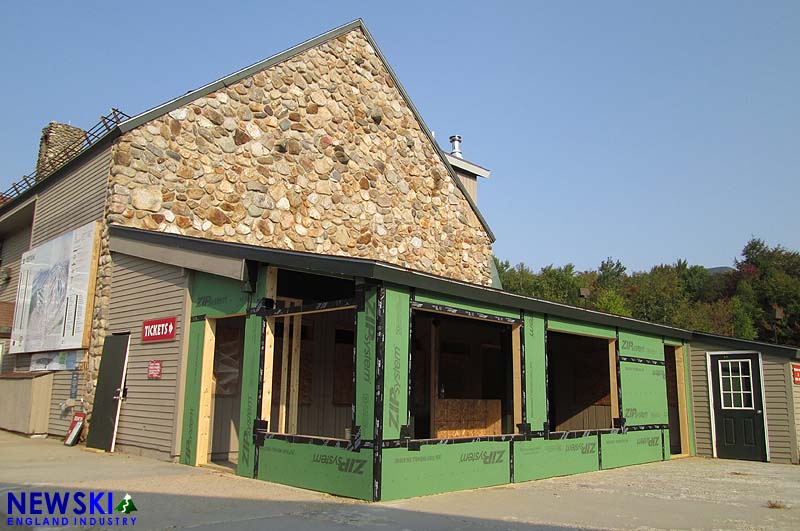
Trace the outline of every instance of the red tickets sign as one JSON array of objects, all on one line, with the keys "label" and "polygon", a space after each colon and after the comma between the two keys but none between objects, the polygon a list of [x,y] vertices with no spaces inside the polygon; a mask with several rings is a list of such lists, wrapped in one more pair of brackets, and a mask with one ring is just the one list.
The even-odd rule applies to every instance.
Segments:
[{"label": "red tickets sign", "polygon": [[143,322],[141,338],[142,342],[166,341],[175,339],[176,333],[176,317],[162,318]]}]

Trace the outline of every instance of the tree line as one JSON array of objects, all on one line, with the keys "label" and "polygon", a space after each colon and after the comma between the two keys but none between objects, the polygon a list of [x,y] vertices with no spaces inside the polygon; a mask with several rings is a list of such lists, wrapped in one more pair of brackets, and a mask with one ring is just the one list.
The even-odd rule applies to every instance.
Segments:
[{"label": "tree line", "polygon": [[595,270],[578,272],[571,263],[559,267],[550,264],[536,272],[522,262],[514,266],[495,257],[495,263],[505,291],[696,331],[800,346],[800,253],[778,246],[771,247],[761,239],[752,238],[743,248],[740,259],[735,260],[732,268],[709,270],[681,259],[672,264],[657,265],[645,272],[629,272],[619,260],[607,258]]}]

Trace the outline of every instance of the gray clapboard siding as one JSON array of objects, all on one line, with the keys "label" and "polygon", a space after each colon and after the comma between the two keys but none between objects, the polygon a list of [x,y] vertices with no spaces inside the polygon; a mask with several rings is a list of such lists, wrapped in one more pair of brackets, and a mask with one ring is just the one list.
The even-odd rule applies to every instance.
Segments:
[{"label": "gray clapboard siding", "polygon": [[37,246],[62,234],[103,217],[107,191],[107,185],[111,161],[111,151],[110,146],[71,170],[41,191],[38,196],[35,210],[33,232],[31,240],[31,247]]},{"label": "gray clapboard siding", "polygon": [[[178,370],[180,354],[187,280],[184,271],[180,268],[118,253],[112,253],[113,271],[109,315],[109,332],[131,332],[127,376],[128,398],[123,404],[118,430],[117,441],[126,452],[133,448],[155,451],[166,457],[171,454],[176,430],[176,423],[180,421],[176,416],[177,391],[179,383]],[[177,318],[176,340],[150,344],[141,342],[141,329],[143,321],[156,318],[173,316]],[[147,380],[147,368],[150,360],[161,360],[163,364],[162,378],[158,380]]]},{"label": "gray clapboard siding", "polygon": [[[785,358],[762,355],[762,359],[764,379],[762,383],[766,404],[770,457],[771,461],[781,463],[792,463],[793,441],[790,428],[791,400],[786,385]],[[722,352],[728,349],[705,343],[693,342],[691,346],[690,366],[696,446],[697,454],[703,456],[713,456],[708,379],[706,357],[706,352]]]},{"label": "gray clapboard siding", "polygon": [[689,356],[693,414],[695,432],[696,454],[702,456],[713,456],[711,432],[710,407],[706,359],[706,351],[720,349],[698,342],[692,342],[690,346],[690,356]]},{"label": "gray clapboard siding", "polygon": [[[2,250],[0,254],[0,267],[10,268],[10,279],[8,283],[0,285],[0,301],[15,303],[19,278],[21,255],[29,249],[31,236],[31,228],[30,226],[7,237],[2,243]],[[0,372],[13,372],[18,362],[27,362],[27,356],[21,357],[18,361],[16,355],[8,353],[9,339],[0,339],[3,354]]]},{"label": "gray clapboard siding", "polygon": [[[73,371],[58,371],[53,374],[53,384],[50,405],[50,416],[48,430],[48,434],[60,437],[65,437],[72,419],[73,412],[79,411],[83,411],[79,404],[76,408],[66,408],[62,409],[61,404],[65,403],[70,397],[70,390]],[[78,397],[82,396],[85,378],[82,372],[78,369]]]},{"label": "gray clapboard siding", "polygon": [[790,429],[791,401],[786,385],[785,368],[786,359],[772,356],[762,356],[764,379],[764,391],[766,403],[770,452],[771,461],[781,463],[790,463],[792,459],[792,438]]}]

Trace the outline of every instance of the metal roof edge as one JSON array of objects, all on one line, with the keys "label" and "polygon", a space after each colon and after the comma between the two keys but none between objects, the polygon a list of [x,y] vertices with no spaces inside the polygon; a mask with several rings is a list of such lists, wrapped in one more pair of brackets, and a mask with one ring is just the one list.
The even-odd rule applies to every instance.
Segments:
[{"label": "metal roof edge", "polygon": [[800,348],[793,346],[762,342],[762,341],[749,340],[719,335],[696,331],[692,331],[693,338],[703,339],[711,343],[715,343],[726,348],[734,348],[740,350],[753,350],[768,354],[799,359],[800,359]]},{"label": "metal roof edge", "polygon": [[445,278],[374,260],[339,256],[329,256],[312,253],[256,247],[250,245],[197,238],[115,225],[110,225],[109,236],[145,242],[167,244],[173,247],[202,253],[221,254],[232,257],[269,263],[295,270],[374,279],[431,291],[461,298],[478,300],[491,304],[526,310],[532,312],[642,332],[654,335],[687,340],[691,338],[691,331],[629,318],[514,294],[496,289]]},{"label": "metal roof edge", "polygon": [[491,176],[491,171],[467,160],[454,156],[442,150],[443,153],[452,166],[457,167],[466,171],[487,179]]}]

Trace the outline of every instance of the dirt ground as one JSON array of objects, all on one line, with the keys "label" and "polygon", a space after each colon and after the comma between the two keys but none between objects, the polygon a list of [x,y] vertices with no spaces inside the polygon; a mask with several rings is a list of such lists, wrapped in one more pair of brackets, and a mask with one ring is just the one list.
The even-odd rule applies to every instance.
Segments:
[{"label": "dirt ground", "polygon": [[524,529],[547,530],[580,529],[729,529],[800,530],[800,470],[799,466],[691,458],[498,487],[374,504],[365,503],[239,477],[222,471],[189,467],[125,454],[98,454],[78,447],[68,448],[51,439],[28,439],[0,431],[0,478],[2,527],[8,526],[6,492],[28,490],[111,490],[119,499],[128,492],[135,501],[137,522],[133,529],[230,529],[234,530],[279,529],[343,529],[354,528],[396,530],[419,529]]}]

